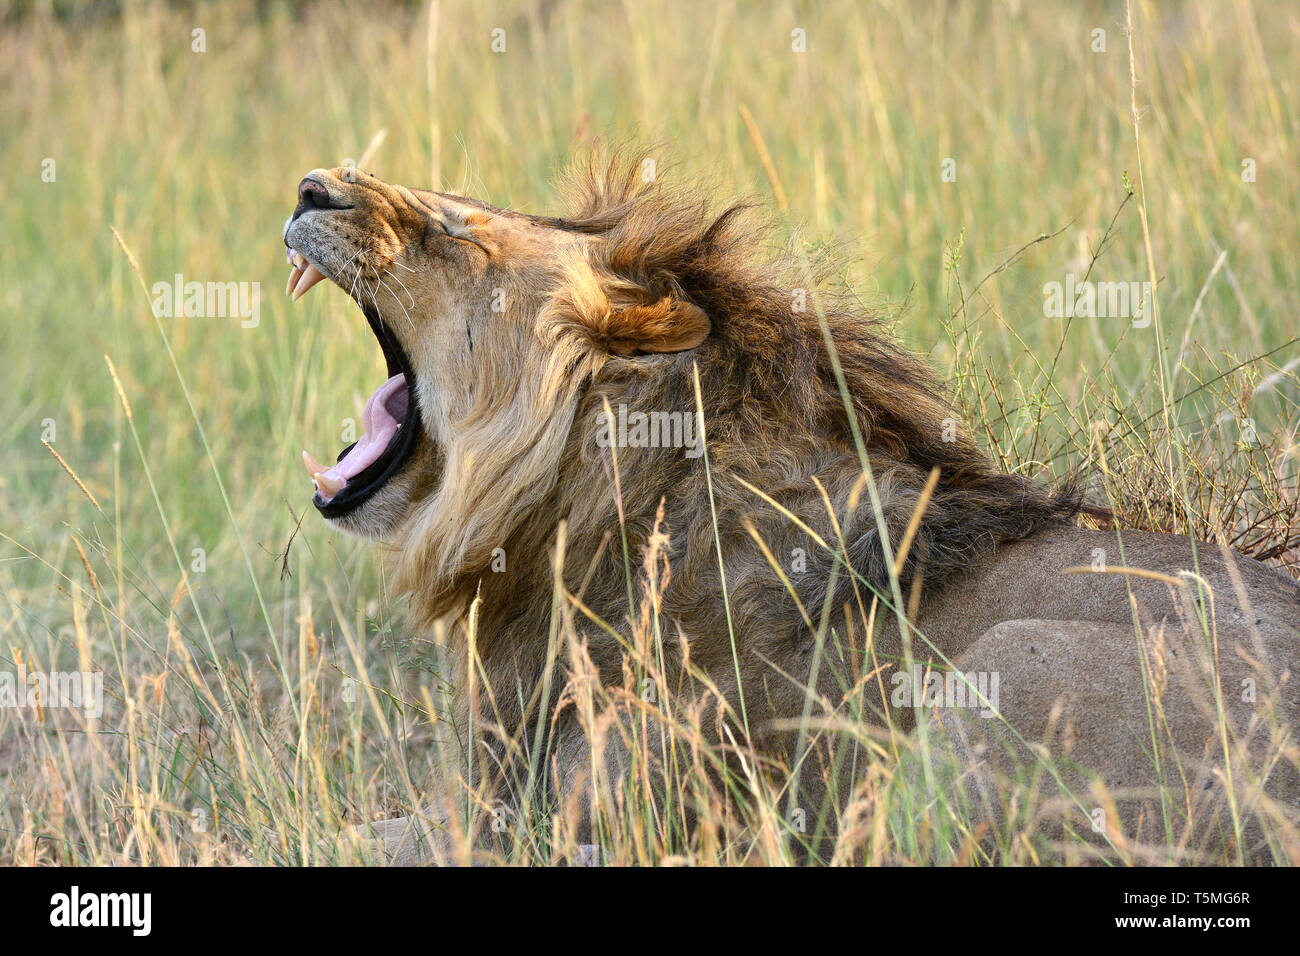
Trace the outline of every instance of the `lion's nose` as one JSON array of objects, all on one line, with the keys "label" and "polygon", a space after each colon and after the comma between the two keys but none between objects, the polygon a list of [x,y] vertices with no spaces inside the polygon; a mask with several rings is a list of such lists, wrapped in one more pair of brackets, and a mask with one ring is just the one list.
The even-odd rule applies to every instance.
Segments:
[{"label": "lion's nose", "polygon": [[306,178],[299,184],[298,195],[298,203],[300,208],[331,208],[330,194],[325,185],[314,179]]}]

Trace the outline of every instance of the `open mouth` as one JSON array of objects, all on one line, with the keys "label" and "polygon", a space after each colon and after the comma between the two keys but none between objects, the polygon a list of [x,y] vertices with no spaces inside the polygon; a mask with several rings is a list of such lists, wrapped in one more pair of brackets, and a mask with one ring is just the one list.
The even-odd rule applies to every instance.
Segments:
[{"label": "open mouth", "polygon": [[[313,503],[325,518],[340,518],[358,508],[399,472],[414,451],[419,425],[418,405],[413,401],[414,376],[409,360],[394,336],[373,307],[361,307],[384,355],[389,378],[369,397],[363,414],[364,434],[355,442],[341,451],[334,466],[325,466],[304,450],[301,458],[316,488]],[[296,300],[325,278],[324,274],[295,250],[288,248],[287,255],[292,268],[287,292]]]}]

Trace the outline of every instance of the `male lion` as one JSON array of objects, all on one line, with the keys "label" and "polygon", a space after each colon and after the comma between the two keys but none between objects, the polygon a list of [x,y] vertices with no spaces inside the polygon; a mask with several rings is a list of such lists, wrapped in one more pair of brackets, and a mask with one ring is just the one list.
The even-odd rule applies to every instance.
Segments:
[{"label": "male lion", "polygon": [[[766,770],[797,767],[794,799],[813,806],[852,787],[826,755],[826,725],[849,711],[923,732],[970,768],[960,787],[1000,826],[996,787],[1050,755],[1059,769],[1035,774],[1063,801],[1058,826],[1105,847],[1155,842],[1183,857],[1294,853],[1299,587],[1288,578],[1229,550],[1170,535],[1080,528],[1079,512],[1105,516],[1072,487],[1055,490],[998,469],[961,425],[929,368],[888,339],[877,320],[779,256],[769,257],[740,205],[712,215],[699,199],[642,179],[638,163],[618,158],[571,173],[572,211],[562,219],[520,214],[463,197],[396,186],[349,167],[308,173],[285,231],[294,299],[327,277],[356,299],[381,345],[390,376],[365,406],[365,435],[327,467],[303,452],[319,512],[336,527],[392,543],[398,587],[410,597],[414,628],[452,620],[461,670],[453,717],[481,729],[469,772],[495,798],[515,802],[539,765],[560,801],[591,786],[593,766],[624,767],[631,738],[606,727],[597,757],[571,681],[634,689],[644,667],[680,700],[711,701],[696,724],[733,761],[757,754]],[[581,637],[560,648],[558,619]]]}]

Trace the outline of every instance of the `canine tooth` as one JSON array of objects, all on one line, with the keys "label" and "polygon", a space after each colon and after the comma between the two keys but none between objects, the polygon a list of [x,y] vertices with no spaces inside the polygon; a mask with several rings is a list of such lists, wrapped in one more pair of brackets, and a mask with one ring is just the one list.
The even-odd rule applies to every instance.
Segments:
[{"label": "canine tooth", "polygon": [[291,271],[286,289],[286,294],[292,296],[294,290],[304,271],[295,266]]},{"label": "canine tooth", "polygon": [[312,476],[314,480],[321,491],[331,497],[335,496],[341,491],[345,484],[343,480],[329,476],[323,472],[319,472]]},{"label": "canine tooth", "polygon": [[313,265],[308,263],[292,293],[292,298],[295,302],[299,299],[316,284],[326,277]]},{"label": "canine tooth", "polygon": [[306,450],[302,450],[302,460],[309,476],[314,479],[317,474],[326,471],[327,467],[316,460]]}]

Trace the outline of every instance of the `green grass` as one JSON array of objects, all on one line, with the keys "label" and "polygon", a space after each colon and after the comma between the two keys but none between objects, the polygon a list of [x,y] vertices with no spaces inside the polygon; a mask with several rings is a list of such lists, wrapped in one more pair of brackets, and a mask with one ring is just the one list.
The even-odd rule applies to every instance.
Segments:
[{"label": "green grass", "polygon": [[[0,345],[7,385],[0,398],[0,670],[104,668],[111,701],[98,735],[78,733],[57,715],[0,710],[0,860],[76,862],[314,862],[338,858],[338,827],[418,807],[452,731],[426,718],[443,691],[436,641],[406,632],[374,549],[328,532],[311,507],[298,449],[338,447],[342,419],[357,416],[383,362],[355,307],[340,294],[315,294],[294,307],[279,292],[286,274],[280,234],[304,172],[360,157],[380,130],[388,133],[367,167],[390,181],[445,187],[526,211],[556,211],[551,179],[575,149],[597,137],[649,140],[671,176],[717,180],[728,192],[770,195],[774,174],[789,204],[778,220],[810,248],[830,242],[850,253],[846,281],[892,318],[903,341],[930,355],[1005,466],[1055,478],[1082,464],[1130,523],[1211,537],[1219,527],[1244,550],[1298,573],[1296,460],[1300,205],[1294,41],[1300,13],[1289,3],[1140,5],[1133,10],[1142,154],[1140,183],[1122,5],[924,4],[476,3],[442,2],[432,47],[425,7],[197,5],[187,11],[131,2],[108,14],[75,3],[8,14],[0,24],[0,134],[7,173],[0,182]],[[1104,237],[1093,278],[1158,282],[1158,327],[1044,317],[1043,284],[1086,271]],[[261,283],[261,323],[248,329],[232,318],[155,318],[111,226],[139,259],[143,279]],[[924,794],[885,795],[888,770],[871,769],[882,789],[857,851],[873,862],[963,858],[971,840],[949,821],[911,829],[897,815]],[[743,820],[763,835],[749,852],[738,839],[673,851],[696,862],[783,858],[770,806]],[[615,860],[650,861],[666,856],[643,818],[606,847]],[[504,855],[532,861],[562,855],[541,826]],[[772,158],[767,172],[740,109],[746,107]],[[1090,30],[1106,30],[1106,53],[1091,52]],[[807,53],[791,51],[793,29],[806,30]],[[215,821],[204,833],[190,829],[195,810]],[[84,485],[74,482],[42,441],[46,438]],[[191,51],[193,29],[205,30],[206,52]],[[504,29],[505,53],[491,52],[493,29]]]}]

